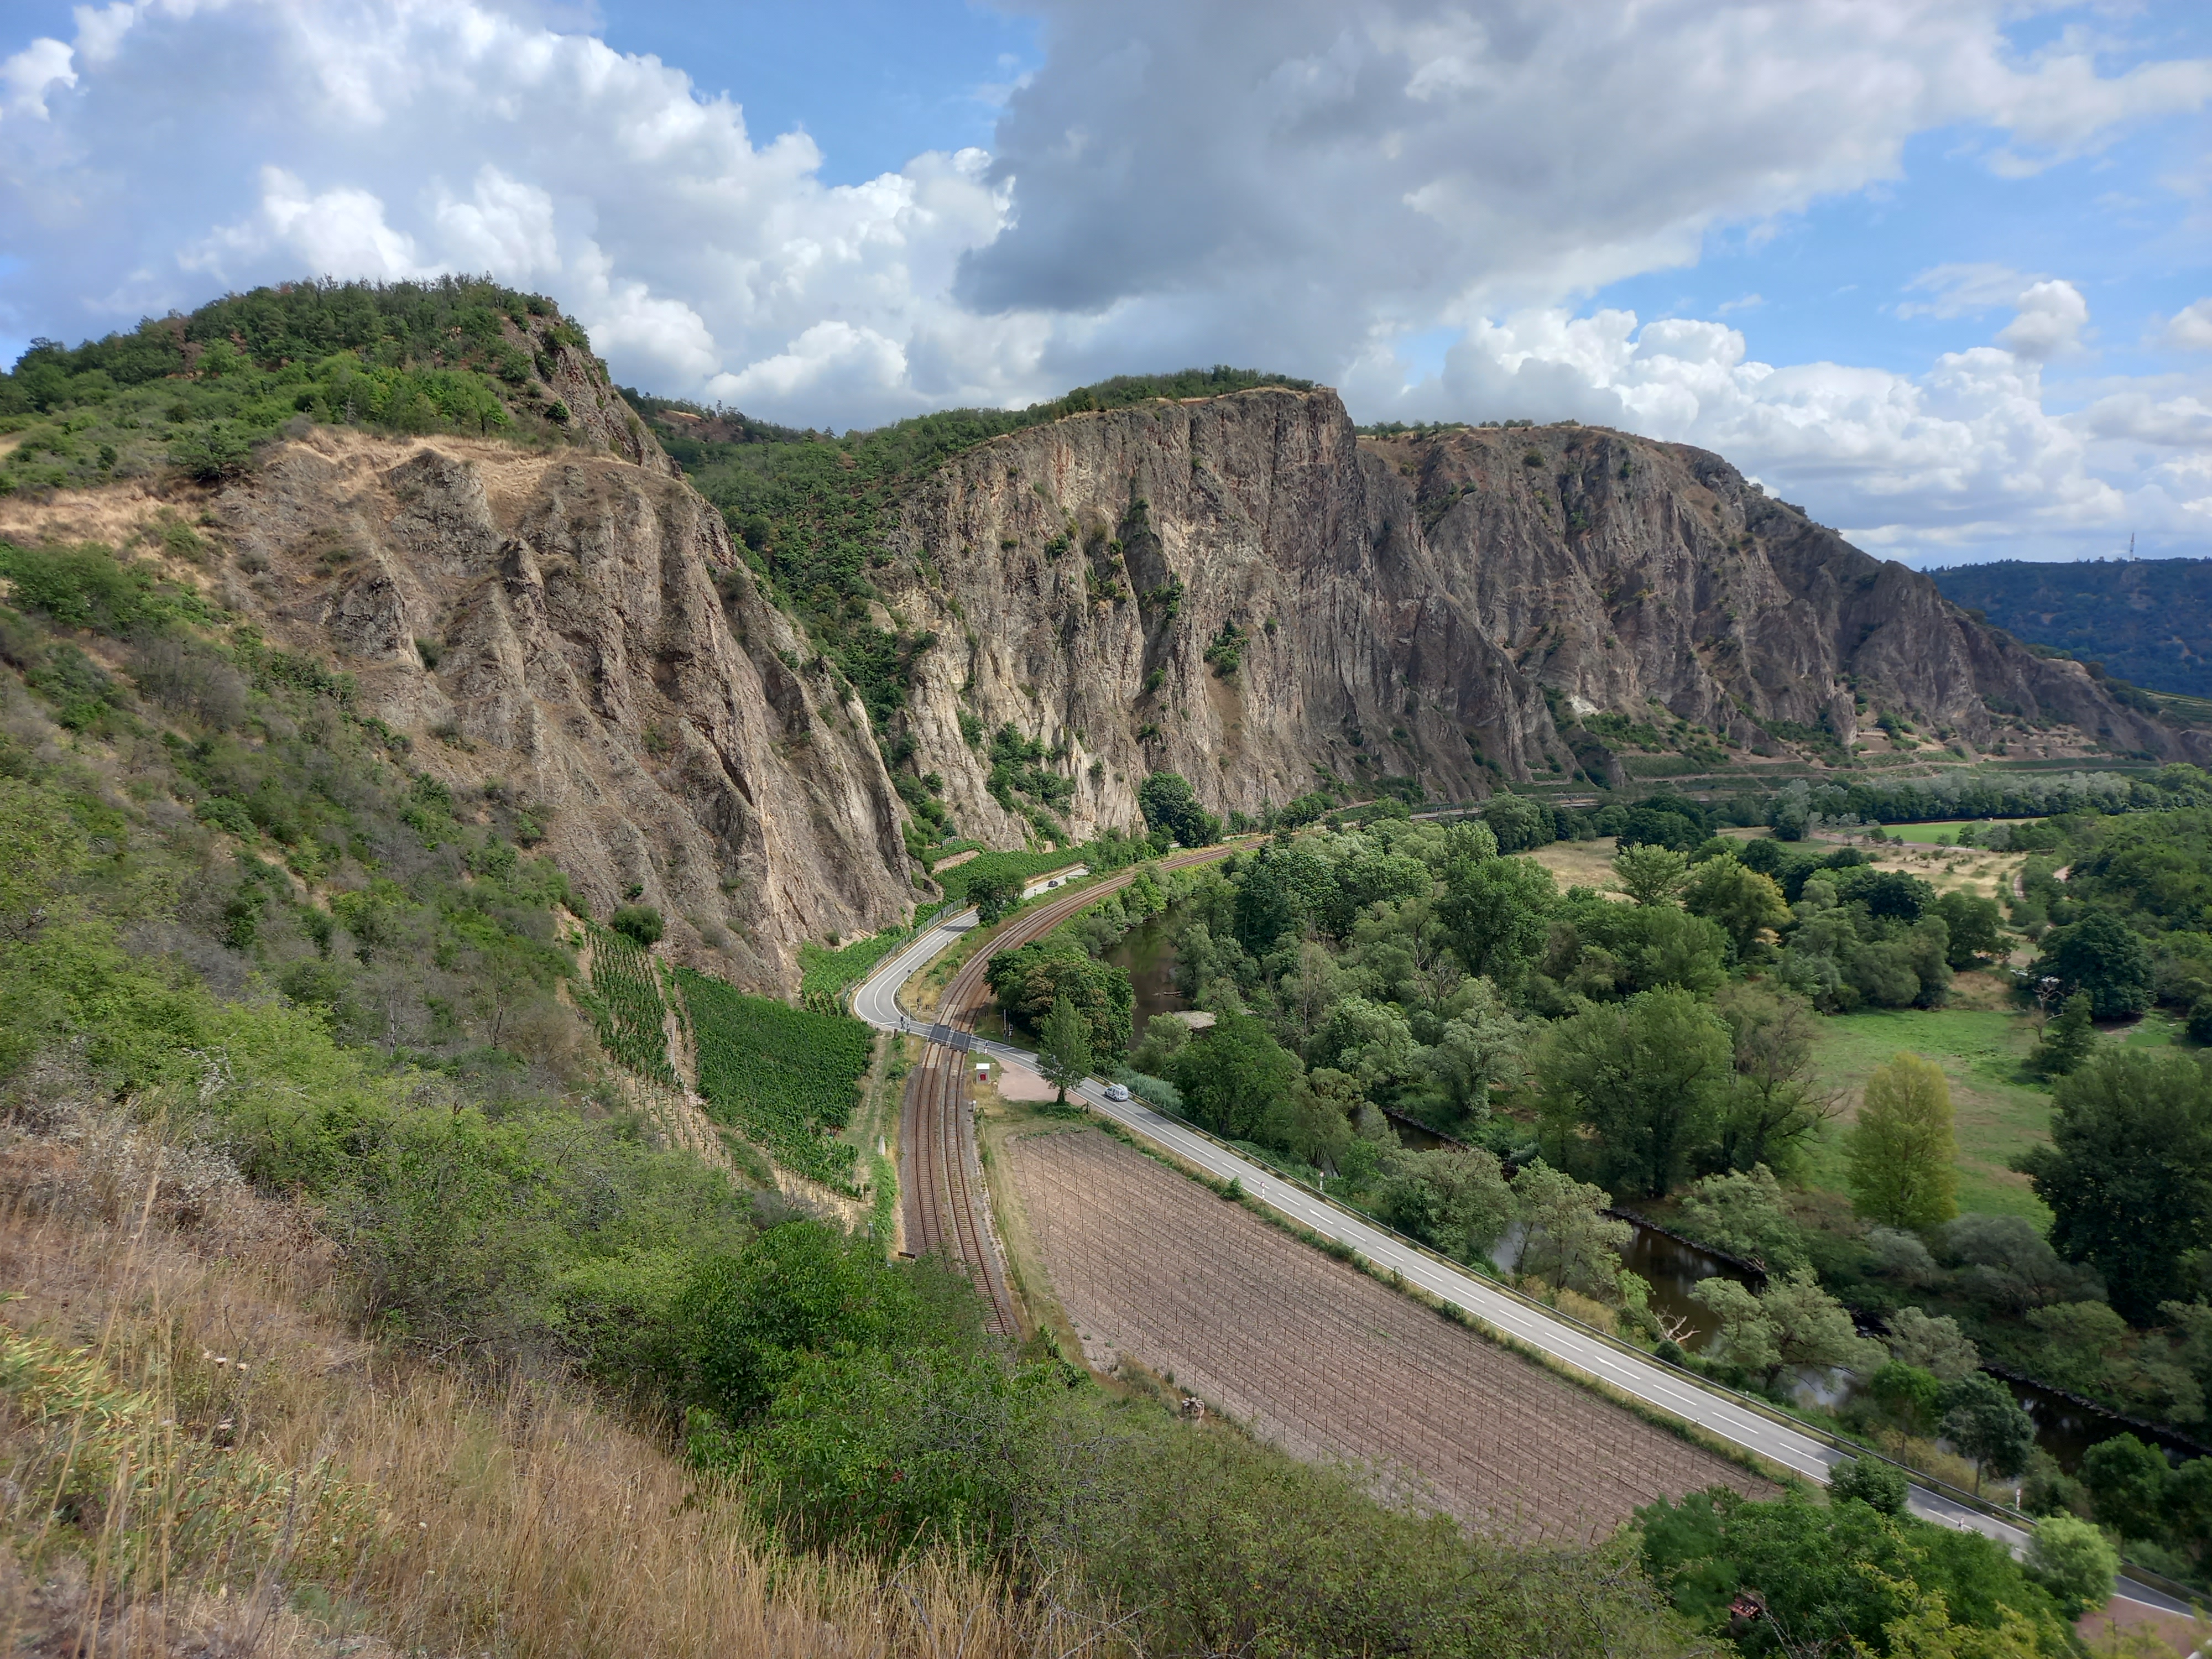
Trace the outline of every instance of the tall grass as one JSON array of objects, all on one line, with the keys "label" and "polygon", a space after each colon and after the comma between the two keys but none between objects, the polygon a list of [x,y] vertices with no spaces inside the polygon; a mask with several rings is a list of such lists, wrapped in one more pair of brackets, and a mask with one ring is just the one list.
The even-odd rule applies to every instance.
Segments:
[{"label": "tall grass", "polygon": [[147,1180],[125,1199],[67,1141],[0,1132],[0,1281],[17,1291],[0,1313],[0,1649],[128,1659],[184,1652],[327,1653],[331,1635],[374,1638],[409,1650],[502,1656],[970,1655],[981,1658],[1102,1650],[1103,1624],[1049,1593],[1024,1595],[940,1552],[893,1564],[793,1554],[674,1457],[662,1436],[553,1376],[495,1378],[376,1348],[346,1326],[341,1268],[299,1212],[228,1185],[194,1216],[167,1220],[161,1150],[137,1160]]}]

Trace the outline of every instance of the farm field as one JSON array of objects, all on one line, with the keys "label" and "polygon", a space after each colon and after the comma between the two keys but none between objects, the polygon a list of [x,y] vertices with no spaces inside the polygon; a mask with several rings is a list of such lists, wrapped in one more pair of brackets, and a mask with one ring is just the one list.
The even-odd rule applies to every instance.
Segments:
[{"label": "farm field", "polygon": [[1106,1370],[1125,1356],[1226,1412],[1261,1437],[1304,1459],[1368,1468],[1379,1491],[1397,1501],[1446,1512],[1474,1531],[1522,1540],[1594,1542],[1610,1535],[1638,1504],[1722,1483],[1761,1495],[1772,1488],[1743,1469],[1575,1386],[1310,1247],[1096,1129],[1009,1136],[1004,1161],[1051,1287],[1093,1367]]},{"label": "farm field", "polygon": [[1612,861],[1617,843],[1612,836],[1582,842],[1556,842],[1516,856],[1524,856],[1552,871],[1562,890],[1579,884],[1603,891],[1609,890],[1613,881]]},{"label": "farm field", "polygon": [[1970,819],[1884,825],[1886,833],[1893,839],[1921,844],[1956,844],[1958,830],[1970,824],[1978,827],[1988,824],[2032,822],[2026,819]]},{"label": "farm field", "polygon": [[585,924],[591,951],[590,990],[577,999],[592,1018],[602,1047],[619,1063],[647,1079],[672,1090],[681,1087],[668,1059],[664,1003],[655,961],[632,940],[594,922]]}]

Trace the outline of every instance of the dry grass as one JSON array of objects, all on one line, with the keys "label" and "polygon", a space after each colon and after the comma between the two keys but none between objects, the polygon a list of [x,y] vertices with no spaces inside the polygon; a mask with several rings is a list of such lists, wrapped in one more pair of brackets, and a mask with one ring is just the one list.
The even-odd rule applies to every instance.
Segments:
[{"label": "dry grass", "polygon": [[1557,842],[1522,854],[1552,871],[1562,889],[1577,885],[1590,887],[1610,897],[1622,896],[1613,891],[1612,860],[1616,848],[1615,838],[1609,836],[1589,841]]},{"label": "dry grass", "polygon": [[83,1656],[326,1653],[340,1636],[346,1651],[518,1656],[804,1654],[1004,1656],[1100,1652],[1100,1624],[1045,1595],[1024,1596],[941,1554],[890,1566],[790,1555],[725,1497],[702,1491],[661,1441],[556,1376],[484,1377],[378,1349],[347,1328],[339,1268],[301,1214],[228,1183],[165,1220],[169,1179],[138,1133],[136,1190],[102,1179],[92,1157],[66,1136],[43,1133],[0,1142],[0,1285],[13,1292],[0,1332],[0,1509],[12,1549],[0,1550],[0,1650]]}]

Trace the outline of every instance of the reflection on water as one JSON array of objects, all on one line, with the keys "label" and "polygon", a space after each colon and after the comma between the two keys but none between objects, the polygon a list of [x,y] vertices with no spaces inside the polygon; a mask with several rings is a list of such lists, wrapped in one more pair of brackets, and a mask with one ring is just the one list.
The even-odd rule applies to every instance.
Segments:
[{"label": "reflection on water", "polygon": [[1176,991],[1172,979],[1176,957],[1168,939],[1168,913],[1148,918],[1131,929],[1106,954],[1104,960],[1127,971],[1134,994],[1132,1042],[1142,1040],[1148,1022],[1155,1014],[1186,1010],[1188,1005]]},{"label": "reflection on water", "polygon": [[1667,1329],[1681,1328],[1675,1340],[1688,1352],[1702,1352],[1717,1325],[1711,1310],[1690,1295],[1699,1281],[1719,1274],[1748,1283],[1746,1276],[1692,1246],[1632,1221],[1632,1239],[1621,1254],[1624,1266],[1646,1280],[1651,1286],[1650,1306]]}]

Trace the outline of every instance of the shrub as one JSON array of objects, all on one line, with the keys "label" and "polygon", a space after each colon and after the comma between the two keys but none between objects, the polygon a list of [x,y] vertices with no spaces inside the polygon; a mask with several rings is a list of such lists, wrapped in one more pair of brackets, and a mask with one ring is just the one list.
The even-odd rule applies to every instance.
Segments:
[{"label": "shrub", "polygon": [[632,904],[617,908],[609,919],[608,927],[629,939],[641,949],[649,949],[663,937],[665,925],[661,914],[653,907]]}]

